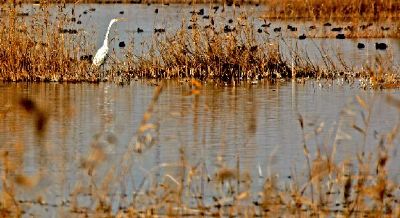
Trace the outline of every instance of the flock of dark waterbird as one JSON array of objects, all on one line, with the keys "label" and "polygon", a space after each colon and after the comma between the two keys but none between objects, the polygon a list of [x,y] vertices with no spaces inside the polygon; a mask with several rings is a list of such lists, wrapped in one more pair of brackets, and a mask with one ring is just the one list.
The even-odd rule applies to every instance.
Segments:
[{"label": "flock of dark waterbird", "polygon": [[[336,33],[335,39],[346,39],[346,34],[342,31],[353,31],[356,27],[349,25],[345,27],[331,27],[333,26],[330,22],[325,22],[322,26],[325,30],[329,28],[331,32]],[[204,28],[214,28],[215,23],[213,17],[206,14],[206,10],[203,8],[196,10],[192,10],[189,12],[192,16],[194,15],[200,16],[206,20],[210,20],[210,24],[205,26]],[[229,18],[227,24],[224,26],[223,31],[224,33],[228,33],[236,31],[236,26],[234,26],[234,20]],[[90,8],[82,12],[83,13],[78,16],[78,20],[74,17],[70,19],[71,22],[75,22],[79,25],[81,25],[83,21],[79,20],[80,17],[96,10],[95,8]],[[257,29],[257,33],[265,33],[269,34],[268,30],[271,26],[272,23],[267,23],[265,19],[261,27]],[[385,43],[381,42],[377,42],[375,45],[375,49],[380,50],[386,50],[389,46]],[[59,33],[70,34],[76,34],[79,32],[74,29],[59,29]],[[293,25],[288,24],[287,27],[287,31],[294,32],[298,32],[299,28]],[[199,28],[199,25],[195,21],[186,27],[190,30]],[[226,7],[214,6],[210,9],[212,9],[214,13],[217,13],[220,8],[223,8],[219,11],[224,12]],[[368,24],[364,24],[357,27],[361,30],[366,30],[374,24],[369,23]],[[154,33],[159,34],[167,32],[165,28],[154,28]],[[279,26],[276,26],[271,30],[275,33],[279,33],[283,31],[283,28]],[[302,33],[296,37],[300,40],[308,39],[306,33]],[[357,49],[362,49],[367,48],[365,44],[361,42],[357,44]],[[310,25],[308,28],[309,31],[316,30],[318,27],[315,25]],[[387,26],[380,26],[381,31],[387,31],[391,28]],[[120,48],[124,48],[126,43],[122,41],[118,43]],[[141,28],[139,26],[136,30],[137,33],[142,33],[145,31]],[[21,16],[29,16],[29,13],[22,12],[17,15]],[[159,13],[159,9],[155,7],[154,13],[157,14]],[[118,14],[122,15],[125,13],[122,9]],[[239,3],[234,6],[240,7]],[[227,6],[232,6],[233,4],[227,4]],[[165,3],[164,5],[169,5],[169,3]]]},{"label": "flock of dark waterbird", "polygon": [[[346,39],[346,35],[341,31],[352,31],[354,30],[354,26],[350,26],[342,27],[334,27],[329,30],[332,32],[337,32],[336,36],[334,37],[337,39]],[[378,50],[386,50],[389,46],[385,43],[381,42],[377,42],[374,47]],[[271,23],[265,23],[261,25],[261,28],[258,28],[256,32],[261,33],[265,32],[268,33],[268,31],[264,30],[262,30],[271,26]],[[287,30],[293,32],[297,32],[298,28],[292,25],[287,25]],[[360,29],[364,30],[372,26],[372,23],[368,23],[370,24],[360,26]],[[273,27],[273,32],[277,33],[282,31],[282,27]],[[305,40],[307,37],[305,33],[303,33],[297,37],[300,40]],[[365,44],[363,43],[358,43],[357,46],[358,49],[363,49],[365,48]],[[311,31],[317,29],[317,25],[312,25],[307,28]],[[330,27],[333,25],[332,24],[328,22],[323,24],[324,29],[325,28]],[[381,27],[381,31],[386,31],[390,29],[390,27]]]}]

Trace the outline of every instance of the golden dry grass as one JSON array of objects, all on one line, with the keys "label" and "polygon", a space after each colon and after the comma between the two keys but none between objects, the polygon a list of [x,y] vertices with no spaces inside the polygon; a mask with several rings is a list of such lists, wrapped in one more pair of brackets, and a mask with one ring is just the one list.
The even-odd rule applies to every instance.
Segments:
[{"label": "golden dry grass", "polygon": [[328,0],[310,0],[305,2],[298,0],[286,0],[280,1],[276,0],[267,1],[270,9],[266,12],[266,16],[271,18],[290,19],[310,19],[317,20],[321,19],[326,20],[340,20],[355,21],[390,20],[395,21],[399,19],[400,1],[396,0],[346,0],[342,1]]},{"label": "golden dry grass", "polygon": [[73,44],[72,38],[60,33],[59,26],[62,26],[64,21],[58,20],[54,23],[50,23],[49,15],[45,7],[43,12],[38,14],[33,18],[33,22],[28,22],[18,16],[19,10],[8,3],[7,7],[6,18],[1,21],[6,23],[0,27],[0,44],[1,48],[0,55],[0,77],[2,80],[17,81],[74,81],[91,80],[87,76],[88,64],[84,62],[79,61],[78,57],[79,47],[75,48],[68,46]]}]

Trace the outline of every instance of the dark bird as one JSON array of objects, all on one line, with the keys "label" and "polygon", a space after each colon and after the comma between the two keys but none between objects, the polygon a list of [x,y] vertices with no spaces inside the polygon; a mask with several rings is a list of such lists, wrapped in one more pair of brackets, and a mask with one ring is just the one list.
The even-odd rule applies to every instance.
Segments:
[{"label": "dark bird", "polygon": [[275,32],[280,32],[281,31],[281,27],[277,27],[272,30]]},{"label": "dark bird", "polygon": [[316,28],[316,26],[314,25],[312,25],[308,28],[311,30],[317,29]]},{"label": "dark bird", "polygon": [[82,23],[79,19],[77,22],[77,24],[81,24]]},{"label": "dark bird", "polygon": [[302,40],[306,39],[306,35],[304,34],[300,35],[298,38],[300,39],[298,40]]},{"label": "dark bird", "polygon": [[205,15],[201,18],[205,19],[209,19],[209,15]]},{"label": "dark bird", "polygon": [[215,13],[218,11],[219,7],[220,6],[214,6],[213,8]]},{"label": "dark bird", "polygon": [[233,19],[229,19],[228,22],[229,23],[233,23]]},{"label": "dark bird", "polygon": [[361,30],[365,30],[367,27],[366,25],[361,25],[360,28]]},{"label": "dark bird", "polygon": [[366,24],[368,25],[362,25],[361,24],[360,29],[364,30],[372,26],[374,24],[371,23]]},{"label": "dark bird", "polygon": [[327,27],[329,26],[332,26],[332,24],[328,22],[323,25]]},{"label": "dark bird", "polygon": [[70,34],[76,34],[79,32],[75,29],[69,29],[68,32]]},{"label": "dark bird", "polygon": [[195,24],[191,24],[193,25],[189,25],[188,28],[189,29],[197,29],[197,25]]},{"label": "dark bird", "polygon": [[287,29],[289,29],[291,31],[297,31],[297,27],[296,27],[289,25],[288,24]]},{"label": "dark bird", "polygon": [[200,9],[198,13],[196,14],[198,15],[202,15],[200,16],[204,15],[204,8],[203,8],[201,9]]},{"label": "dark bird", "polygon": [[65,34],[65,33],[72,34],[76,34],[79,32],[75,29],[59,29],[59,32]]},{"label": "dark bird", "polygon": [[156,15],[157,13],[158,15],[158,11],[159,11],[157,7],[155,10]]},{"label": "dark bird", "polygon": [[381,30],[383,31],[387,31],[391,28],[389,27],[385,27],[381,26]]},{"label": "dark bird", "polygon": [[361,43],[358,43],[357,46],[358,49],[364,49],[365,48],[365,44]]},{"label": "dark bird", "polygon": [[122,42],[119,42],[119,46],[120,48],[124,48],[126,45],[124,41],[120,41]]},{"label": "dark bird", "polygon": [[140,28],[137,28],[137,32],[139,33],[144,32],[144,30]]},{"label": "dark bird", "polygon": [[341,27],[335,27],[331,29],[331,31],[336,32],[340,32],[344,29]]},{"label": "dark bird", "polygon": [[345,35],[343,34],[337,34],[336,37],[336,39],[345,39]]},{"label": "dark bird", "polygon": [[58,32],[63,34],[64,33],[68,33],[68,29],[64,29],[60,28],[59,30],[60,31]]},{"label": "dark bird", "polygon": [[224,29],[224,33],[228,33],[233,31],[236,29],[233,27],[231,27],[227,25],[225,25]]},{"label": "dark bird", "polygon": [[164,33],[165,31],[165,29],[163,28],[155,28],[154,31],[156,33]]},{"label": "dark bird", "polygon": [[386,43],[375,43],[375,48],[378,50],[386,50],[388,46],[387,45]]},{"label": "dark bird", "polygon": [[354,27],[350,25],[344,28],[346,31],[353,31],[354,29]]},{"label": "dark bird", "polygon": [[259,28],[257,31],[258,33],[262,33],[262,29]]},{"label": "dark bird", "polygon": [[271,23],[267,23],[269,24],[265,23],[260,26],[262,27],[270,27]]},{"label": "dark bird", "polygon": [[122,14],[120,15],[124,14],[124,11],[120,11],[119,14]]},{"label": "dark bird", "polygon": [[82,55],[80,58],[81,61],[88,61],[92,62],[93,56],[94,55]]},{"label": "dark bird", "polygon": [[21,12],[16,14],[18,15],[16,16],[22,16],[20,17],[29,16],[29,13],[27,12]]}]

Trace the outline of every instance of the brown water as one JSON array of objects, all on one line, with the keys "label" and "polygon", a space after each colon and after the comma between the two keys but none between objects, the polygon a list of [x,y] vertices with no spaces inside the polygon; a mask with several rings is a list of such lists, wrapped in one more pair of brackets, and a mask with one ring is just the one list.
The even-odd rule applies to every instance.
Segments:
[{"label": "brown water", "polygon": [[[351,126],[355,123],[362,128],[361,113],[362,109],[354,98],[357,94],[373,107],[365,148],[365,152],[374,152],[380,135],[390,130],[399,120],[398,110],[388,105],[385,100],[388,93],[400,98],[398,91],[387,91],[361,90],[355,85],[341,85],[340,81],[322,82],[307,82],[301,85],[295,82],[246,84],[235,87],[204,84],[198,96],[188,95],[192,89],[187,82],[170,81],[165,84],[163,92],[154,107],[154,111],[151,121],[156,127],[156,131],[149,131],[148,141],[142,153],[131,152],[130,157],[129,173],[121,177],[117,189],[111,189],[110,193],[133,192],[145,177],[145,186],[157,181],[165,179],[167,173],[174,175],[177,171],[164,166],[179,164],[183,154],[189,165],[205,164],[206,174],[212,177],[219,166],[239,167],[241,171],[250,173],[252,177],[252,189],[256,191],[261,189],[265,176],[277,174],[283,181],[295,171],[300,176],[306,172],[305,158],[302,147],[303,136],[298,119],[300,113],[305,119],[305,137],[311,153],[315,154],[317,146],[323,151],[329,153],[334,142],[337,144],[337,160],[350,159],[363,150],[362,135]],[[0,133],[1,151],[8,151],[11,159],[24,167],[20,173],[27,175],[41,175],[38,185],[31,189],[17,189],[17,199],[34,199],[40,195],[48,202],[60,203],[63,199],[67,199],[76,187],[88,183],[87,170],[82,168],[82,162],[87,159],[94,147],[98,147],[105,152],[106,158],[100,166],[95,178],[101,181],[105,176],[106,170],[115,167],[117,171],[125,153],[135,145],[137,130],[150,102],[155,89],[151,82],[134,81],[130,85],[122,86],[106,83],[97,84],[7,83],[0,83]],[[33,115],[26,112],[17,104],[20,97],[30,97],[50,116],[46,133],[41,139],[35,132]],[[395,179],[399,176],[400,170],[395,163],[398,159],[395,152],[390,154],[391,165],[389,175]],[[42,209],[31,209],[32,213],[50,213]],[[23,156],[14,144],[23,145]],[[323,127],[319,134],[315,135],[315,130],[319,127]],[[118,206],[117,200],[114,206]]]}]

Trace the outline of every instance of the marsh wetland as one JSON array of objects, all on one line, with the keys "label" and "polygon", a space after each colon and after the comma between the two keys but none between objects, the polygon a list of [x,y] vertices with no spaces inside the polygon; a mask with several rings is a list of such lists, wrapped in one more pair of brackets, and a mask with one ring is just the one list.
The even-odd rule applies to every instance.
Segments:
[{"label": "marsh wetland", "polygon": [[[202,3],[174,2],[89,1],[50,3],[42,1],[21,4],[11,1],[1,3],[0,25],[0,213],[2,217],[174,217],[178,216],[199,217],[313,217],[400,217],[400,173],[398,152],[400,116],[399,74],[400,66],[400,1],[379,1],[347,0],[343,2],[311,0],[305,8],[296,0],[279,1]],[[114,18],[122,18],[110,28],[108,58],[101,67],[94,67],[92,63],[97,50],[102,45],[109,21]]]}]

